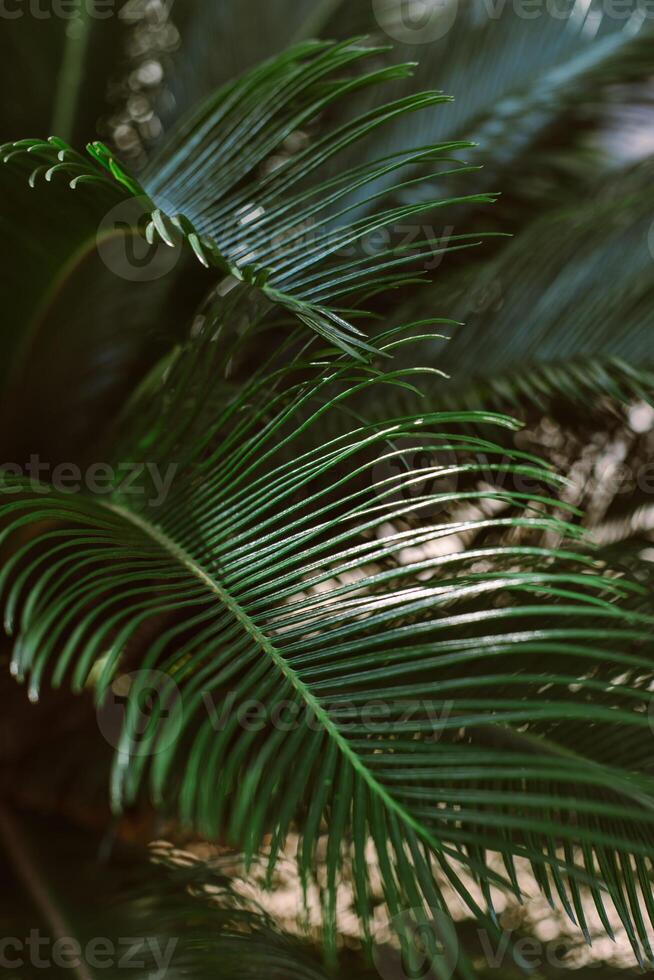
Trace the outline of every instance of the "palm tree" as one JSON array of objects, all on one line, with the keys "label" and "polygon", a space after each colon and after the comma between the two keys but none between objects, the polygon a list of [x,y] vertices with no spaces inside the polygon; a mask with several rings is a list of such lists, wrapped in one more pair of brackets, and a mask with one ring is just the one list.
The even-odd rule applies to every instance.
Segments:
[{"label": "palm tree", "polygon": [[[162,11],[154,23],[130,4],[106,26],[82,3],[74,26],[17,19],[3,71],[11,78],[33,37],[59,71],[53,90],[35,75],[30,123],[56,137],[18,140],[10,113],[0,149],[8,323],[3,352],[2,599],[6,634],[8,728],[23,733],[7,751],[10,775],[23,763],[33,711],[40,711],[33,781],[40,801],[53,778],[103,832],[111,822],[97,802],[108,766],[113,814],[147,812],[146,800],[165,816],[168,837],[214,847],[210,867],[179,849],[155,847],[155,857],[178,868],[169,881],[135,863],[130,890],[107,869],[102,903],[114,897],[148,934],[177,939],[170,975],[260,975],[263,961],[273,975],[314,977],[349,967],[337,900],[348,887],[364,960],[374,948],[380,913],[406,942],[425,923],[439,942],[432,975],[475,977],[480,958],[449,924],[455,901],[498,943],[505,896],[521,899],[527,878],[591,940],[598,930],[624,929],[636,963],[652,959],[647,927],[652,915],[651,612],[642,542],[649,529],[643,479],[625,496],[622,483],[587,479],[625,460],[644,469],[650,391],[649,163],[618,161],[607,134],[617,98],[630,102],[647,81],[654,39],[647,15],[617,19],[595,7],[532,21],[518,9],[470,4],[457,11],[445,35],[424,43],[432,20],[398,21],[390,6],[331,3],[267,8],[270,30],[255,30],[253,4]],[[214,849],[238,848],[244,874],[274,882],[278,863],[296,836],[299,881],[320,894],[322,954],[280,931],[262,910],[240,898]],[[55,936],[66,932],[43,893],[41,862],[9,809],[0,824],[20,878]],[[113,111],[93,134],[98,69],[111,72],[111,40],[125,30],[135,62],[113,68]],[[368,30],[408,41],[414,26],[421,67],[397,60]],[[604,436],[592,451],[572,448],[590,432]],[[216,36],[232,62],[216,66]],[[76,931],[97,936],[97,918]],[[27,798],[6,789],[12,808]]]}]

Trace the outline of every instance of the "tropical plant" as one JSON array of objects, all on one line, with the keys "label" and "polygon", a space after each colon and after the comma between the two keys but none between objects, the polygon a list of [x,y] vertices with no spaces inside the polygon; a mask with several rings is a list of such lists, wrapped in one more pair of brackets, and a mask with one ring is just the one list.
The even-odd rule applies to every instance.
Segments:
[{"label": "tropical plant", "polygon": [[[526,877],[590,939],[600,930],[623,929],[637,963],[651,961],[654,778],[651,761],[652,607],[641,553],[643,488],[629,496],[627,530],[594,546],[586,530],[615,518],[615,493],[582,518],[577,460],[560,451],[544,462],[520,432],[522,422],[551,431],[619,428],[610,446],[645,455],[648,446],[625,442],[627,412],[652,392],[648,161],[620,166],[597,143],[619,86],[624,102],[649,75],[654,38],[647,15],[615,20],[597,7],[534,23],[508,8],[466,4],[445,37],[421,48],[421,67],[398,62],[378,40],[311,41],[308,34],[384,30],[407,40],[388,6],[330,3],[293,5],[293,45],[280,54],[257,50],[267,40],[281,47],[284,3],[273,4],[270,39],[251,33],[251,4],[239,4],[237,30],[257,48],[233,44],[235,79],[222,79],[212,40],[235,6],[190,4],[149,26],[132,3],[122,13],[146,60],[127,75],[132,92],[99,142],[81,97],[94,49],[110,60],[101,27],[81,5],[76,31],[48,23],[47,57],[62,65],[51,108],[57,136],[9,141],[0,147],[7,330],[2,363],[1,595],[9,670],[35,705],[58,687],[95,700],[100,728],[113,746],[109,795],[114,814],[143,813],[149,803],[166,816],[168,837],[238,849],[242,873],[274,882],[277,864],[295,838],[301,889],[320,891],[323,959],[242,900],[224,873],[175,853],[190,872],[169,886],[138,867],[127,901],[147,930],[180,938],[174,975],[323,975],[345,961],[338,898],[350,883],[363,972],[382,912],[406,940],[406,912],[448,917],[456,900],[496,938],[506,894],[523,900]],[[476,959],[446,927],[433,975],[474,977]],[[88,765],[104,779],[106,746],[92,716],[75,725],[99,743]],[[26,19],[11,34],[6,77],[35,25]],[[49,102],[42,82],[34,85],[33,124],[45,128]],[[25,710],[8,688],[5,700],[20,732]],[[9,849],[17,836],[12,816],[0,815]],[[149,65],[154,96],[138,89]],[[60,726],[61,697],[47,725]],[[168,54],[154,63],[148,43]],[[89,134],[86,154],[71,145]],[[166,92],[153,65],[165,66]],[[416,91],[420,79],[440,90]]]}]

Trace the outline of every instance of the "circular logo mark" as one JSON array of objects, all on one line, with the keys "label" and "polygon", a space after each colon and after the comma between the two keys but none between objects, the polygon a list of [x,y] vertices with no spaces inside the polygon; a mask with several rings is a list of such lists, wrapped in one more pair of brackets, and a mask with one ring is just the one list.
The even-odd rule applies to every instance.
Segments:
[{"label": "circular logo mark", "polygon": [[119,676],[113,682],[97,710],[98,725],[106,741],[115,749],[122,748],[125,730],[129,727],[129,753],[133,756],[155,755],[169,747],[178,737],[181,731],[183,716],[181,696],[177,685],[167,674],[154,670],[141,670]]},{"label": "circular logo mark", "polygon": [[454,25],[458,11],[458,0],[373,0],[373,8],[376,19],[382,30],[393,40],[412,45],[431,43],[444,37]]},{"label": "circular logo mark", "polygon": [[382,944],[376,941],[373,950],[373,962],[382,980],[449,980],[455,972],[459,951],[458,937],[452,921],[442,910],[417,908],[403,912],[393,918],[387,929],[399,939],[399,949],[387,943]]},{"label": "circular logo mark", "polygon": [[451,495],[457,491],[460,461],[453,451],[445,445],[439,447],[436,442],[438,437],[434,436],[431,442],[422,446],[418,438],[403,437],[389,442],[387,450],[372,468],[371,475],[373,490],[380,503],[388,505],[389,513],[395,509],[404,511],[405,515],[430,520],[446,512],[451,504]]},{"label": "circular logo mark", "polygon": [[96,237],[97,249],[102,260],[109,270],[120,278],[134,282],[149,282],[163,277],[173,269],[181,257],[183,237],[180,231],[170,229],[172,245],[166,244],[158,235],[153,243],[148,242],[145,234],[150,218],[151,204],[145,196],[125,199],[109,211],[100,223]]}]

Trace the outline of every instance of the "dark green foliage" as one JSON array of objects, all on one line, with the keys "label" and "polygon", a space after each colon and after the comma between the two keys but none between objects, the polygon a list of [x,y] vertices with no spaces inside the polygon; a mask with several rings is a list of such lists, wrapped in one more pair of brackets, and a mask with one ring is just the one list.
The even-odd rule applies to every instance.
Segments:
[{"label": "dark green foliage", "polygon": [[[8,202],[0,225],[12,283],[4,305],[13,326],[3,337],[4,451],[15,458],[38,449],[55,459],[104,460],[117,473],[125,460],[147,462],[141,495],[115,481],[102,493],[67,493],[5,472],[0,487],[1,592],[13,674],[36,701],[46,686],[92,689],[100,707],[111,699],[119,676],[137,670],[114,760],[110,797],[116,813],[149,800],[183,827],[242,848],[248,863],[265,851],[270,875],[290,833],[298,832],[301,879],[321,879],[326,951],[337,953],[337,887],[351,873],[362,931],[368,939],[375,899],[369,855],[374,850],[389,915],[422,905],[445,910],[444,880],[480,921],[494,922],[493,887],[521,896],[517,863],[524,858],[541,890],[589,935],[582,893],[588,890],[608,934],[614,909],[640,962],[650,959],[653,775],[651,757],[652,616],[647,577],[634,558],[591,551],[576,509],[559,500],[562,478],[535,456],[506,446],[518,423],[488,409],[549,412],[554,404],[651,396],[650,165],[602,179],[597,157],[596,196],[517,226],[515,206],[490,219],[488,174],[469,173],[470,136],[491,134],[473,160],[487,159],[498,182],[516,177],[515,200],[529,198],[537,142],[592,95],[602,104],[614,83],[640,79],[649,70],[652,35],[599,21],[596,43],[550,18],[539,33],[509,12],[480,26],[470,5],[447,40],[429,50],[418,75],[460,96],[455,110],[439,90],[416,95],[411,64],[390,65],[385,47],[360,40],[300,43],[219,88],[198,77],[208,99],[179,120],[137,178],[103,142],[92,141],[85,157],[59,138],[14,141],[0,147],[0,183]],[[184,931],[184,975],[241,975],[246,935],[249,969],[310,977],[324,975],[312,955],[236,902],[227,882],[220,882],[220,936],[207,940],[204,914],[190,922],[163,885],[150,912]],[[98,227],[113,207],[140,208],[139,220],[119,233],[177,255],[169,274],[151,282],[127,283],[96,251]],[[140,709],[154,670],[168,679],[168,702],[158,704],[151,754],[140,751]],[[501,231],[504,213],[519,238],[484,241],[483,250],[453,256]],[[466,227],[433,233],[443,206]],[[254,701],[264,712],[260,726],[244,725],[241,713]],[[408,222],[419,230],[408,245],[393,237]],[[389,82],[394,101],[380,106],[376,86]],[[433,287],[428,268],[447,251]],[[312,12],[329,23],[337,3]],[[287,711],[298,724],[274,724]]]}]

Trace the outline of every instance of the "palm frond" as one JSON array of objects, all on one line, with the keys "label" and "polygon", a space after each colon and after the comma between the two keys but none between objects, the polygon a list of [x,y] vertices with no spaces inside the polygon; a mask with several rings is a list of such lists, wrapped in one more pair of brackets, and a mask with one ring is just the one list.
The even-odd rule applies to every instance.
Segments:
[{"label": "palm frond", "polygon": [[[612,85],[648,78],[652,49],[651,18],[635,1],[616,18],[599,1],[581,9],[570,0],[545,9],[524,11],[518,4],[475,2],[444,7],[402,3],[398,0],[379,0],[374,4],[358,0],[345,4],[330,0],[314,5],[275,0],[262,15],[254,0],[229,2],[215,8],[194,4],[176,14],[182,35],[173,70],[180,80],[175,89],[183,108],[298,36],[326,36],[342,38],[357,32],[396,44],[406,60],[418,62],[418,83],[452,93],[456,102],[437,119],[403,120],[378,142],[380,156],[401,145],[455,137],[480,139],[485,164],[505,162],[547,125],[575,104],[610,99]],[[239,38],[224,63],[214,57],[215,46],[224,35]],[[474,65],[476,85],[470,85],[470,65]],[[260,29],[260,17],[265,17],[265,29]]]},{"label": "palm frond", "polygon": [[[450,340],[434,342],[427,359],[454,376],[449,386],[433,386],[431,406],[454,404],[471,406],[494,405],[510,411],[528,404],[544,410],[558,399],[570,405],[581,405],[591,397],[605,396],[618,399],[650,398],[653,388],[654,354],[649,339],[654,328],[652,282],[654,263],[651,228],[654,200],[651,194],[651,165],[648,161],[629,172],[618,172],[583,203],[539,218],[514,239],[507,241],[494,257],[444,278],[429,291],[429,305],[446,310],[463,325],[450,331]],[[417,315],[426,307],[426,295],[417,295],[397,315],[402,318]]]},{"label": "palm frond", "polygon": [[651,401],[654,390],[654,371],[648,366],[639,368],[619,358],[580,356],[569,360],[556,360],[506,372],[460,385],[453,384],[432,393],[436,403],[443,408],[457,407],[471,409],[484,405],[495,411],[509,411],[522,418],[530,411],[558,414],[585,408],[589,414],[595,409],[599,412],[606,410],[614,403],[623,404],[636,400]]},{"label": "palm frond", "polygon": [[[400,248],[382,247],[373,254],[358,249],[361,243],[410,216],[458,201],[432,200],[422,204],[385,209],[360,220],[348,221],[351,207],[346,200],[354,189],[364,189],[382,174],[391,175],[413,163],[435,164],[441,173],[453,170],[448,155],[466,147],[466,143],[435,144],[393,153],[386,158],[312,184],[304,182],[336,154],[391,120],[447,101],[441,93],[428,92],[400,99],[336,128],[302,150],[275,160],[273,155],[283,153],[285,142],[331,105],[361,89],[410,74],[411,65],[383,68],[350,78],[338,74],[379,51],[353,42],[337,44],[307,41],[223,88],[179,127],[138,184],[101,143],[89,147],[92,155],[126,191],[144,201],[153,218],[145,231],[149,241],[162,241],[172,247],[183,234],[202,264],[255,286],[271,304],[279,305],[343,350],[359,356],[373,352],[360,330],[352,326],[335,303],[412,281],[411,269],[443,248],[441,240],[422,240]],[[84,180],[100,181],[99,171],[85,170],[76,155],[59,141],[47,150],[47,144],[26,141],[2,149],[6,155],[22,152],[51,154],[43,172],[49,176],[59,169],[72,176],[71,185]],[[475,194],[459,200],[489,204],[493,196]],[[478,237],[461,235],[451,247],[466,247]],[[466,167],[454,164],[455,173]]]},{"label": "palm frond", "polygon": [[[441,174],[465,171],[464,165],[452,165],[449,156],[469,146],[464,142],[434,143],[400,151],[312,184],[307,181],[338,154],[403,115],[433,108],[448,100],[440,93],[430,92],[407,96],[342,124],[293,154],[286,142],[326,110],[363,89],[410,76],[412,65],[384,67],[346,77],[339,74],[386,50],[348,41],[340,44],[304,42],[225,87],[180,125],[142,177],[143,187],[159,207],[150,233],[166,235],[166,210],[185,215],[181,224],[200,260],[259,286],[270,300],[285,306],[327,339],[352,353],[371,350],[332,304],[384,287],[389,289],[412,278],[406,271],[443,248],[440,241],[419,241],[407,247],[378,249],[375,254],[357,252],[358,245],[409,217],[458,201],[433,199],[421,204],[386,209],[361,220],[349,221],[353,191],[363,193],[382,176],[390,177],[412,164],[435,165]],[[465,202],[488,203],[493,199],[487,195],[464,196]],[[452,244],[459,247],[473,236],[462,235]],[[370,193],[365,200],[374,207],[377,195]]]},{"label": "palm frond", "polygon": [[[77,382],[111,363],[103,388],[80,384],[56,417],[65,431],[80,404],[113,414],[127,388],[136,389],[106,440],[114,480],[109,488],[81,494],[3,473],[0,484],[0,585],[15,674],[35,701],[46,684],[94,689],[101,712],[130,683],[110,788],[115,810],[137,802],[144,793],[187,826],[243,846],[248,861],[264,849],[270,875],[292,828],[300,833],[298,861],[304,883],[324,870],[325,934],[333,953],[339,880],[347,864],[355,882],[357,914],[368,929],[374,900],[369,853],[374,850],[390,915],[422,905],[444,909],[443,875],[476,916],[493,915],[494,886],[520,894],[517,861],[526,858],[542,891],[590,936],[580,889],[587,886],[609,935],[608,905],[615,909],[641,962],[651,960],[653,779],[651,756],[652,623],[648,591],[587,546],[576,511],[554,495],[561,481],[540,461],[477,432],[515,432],[511,418],[468,410],[475,384],[510,404],[535,385],[541,407],[558,394],[580,400],[593,392],[646,397],[652,374],[642,354],[649,326],[649,189],[640,171],[613,197],[540,221],[483,267],[444,281],[429,302],[466,320],[476,289],[501,295],[483,306],[483,331],[465,326],[445,349],[434,333],[436,317],[380,333],[374,344],[354,325],[373,293],[422,281],[425,259],[473,244],[479,235],[368,249],[370,238],[442,206],[489,204],[493,194],[441,198],[442,179],[470,168],[456,159],[471,131],[501,134],[488,153],[499,169],[568,105],[649,71],[650,25],[612,21],[591,5],[582,20],[535,25],[510,12],[472,24],[480,8],[468,6],[432,55],[465,87],[456,123],[439,117],[442,93],[401,94],[413,65],[384,66],[385,49],[358,41],[301,43],[220,89],[180,124],[138,181],[102,143],[93,142],[85,159],[61,139],[19,141],[0,147],[2,187],[21,185],[2,230],[5,244],[17,240],[15,275],[40,290],[4,303],[28,328],[6,344],[10,395],[30,376],[48,412],[62,375],[47,385],[54,340],[65,316]],[[205,302],[186,343],[148,352],[143,325],[167,304],[164,283],[136,302],[104,272],[85,292],[68,290],[68,275],[86,262],[99,213],[135,199],[145,209],[147,242],[189,249],[207,271]],[[385,357],[418,338],[440,367],[461,366],[464,391],[443,411],[438,387],[428,393],[429,410],[361,413],[359,399],[383,406],[385,393],[416,399],[415,380],[441,370],[389,367]],[[302,322],[330,346],[317,352],[298,328],[264,368],[222,384],[244,334],[250,341],[279,320]],[[471,56],[481,42],[488,84],[472,92],[462,51]],[[376,162],[334,169],[365,138],[378,147]],[[156,676],[164,685],[149,721],[147,752],[143,752],[142,707]],[[55,220],[40,239],[32,235],[47,191]],[[399,88],[397,100],[381,107],[367,96],[387,80]],[[80,49],[75,49],[62,84],[80,92]],[[195,936],[188,968],[214,965],[216,945],[200,957]],[[83,332],[89,301],[104,310],[93,337]],[[285,968],[303,972],[285,942],[271,941]],[[141,460],[139,485],[121,481],[125,460]],[[617,257],[630,265],[616,288],[606,288]],[[227,930],[233,961],[240,970],[241,941]],[[460,864],[479,886],[482,902],[471,895]],[[112,321],[124,317],[125,336],[116,337]],[[62,132],[72,131],[74,113],[66,112]]]},{"label": "palm frond", "polygon": [[[557,550],[530,545],[531,531],[577,536],[546,491],[556,479],[540,462],[456,431],[475,419],[467,413],[433,413],[360,426],[325,445],[313,427],[363,387],[410,382],[411,378],[330,358],[311,381],[308,363],[259,374],[236,395],[215,401],[216,367],[226,355],[213,324],[170,366],[161,392],[132,408],[117,459],[148,457],[151,467],[178,466],[171,492],[163,502],[116,488],[105,499],[70,495],[6,476],[3,486],[4,539],[27,523],[44,522],[48,529],[19,547],[2,572],[7,626],[15,635],[12,670],[36,699],[46,676],[79,689],[92,682],[101,700],[135,653],[142,624],[156,626],[156,636],[135,658],[142,673],[132,686],[112,783],[115,807],[136,800],[148,768],[139,747],[139,699],[149,670],[163,671],[181,690],[182,715],[163,711],[149,771],[150,795],[160,805],[177,800],[182,821],[240,842],[251,856],[272,833],[271,866],[293,822],[301,828],[300,868],[306,877],[314,872],[317,834],[327,820],[326,931],[332,935],[339,868],[350,840],[359,916],[369,920],[368,837],[374,842],[390,913],[422,903],[444,906],[430,863],[435,860],[469,904],[477,906],[456,873],[456,860],[471,867],[491,905],[489,852],[500,852],[507,870],[506,886],[519,892],[513,859],[528,857],[546,895],[555,894],[584,929],[576,882],[589,880],[599,909],[610,896],[635,946],[649,952],[637,896],[639,887],[651,909],[647,872],[652,822],[647,683],[651,680],[648,618],[628,608],[635,586],[603,574],[571,545]],[[452,455],[451,463],[418,465],[396,475],[397,443],[408,439],[417,452]],[[266,707],[260,730],[241,726],[239,712],[254,700]],[[517,541],[498,548],[492,535],[512,527]],[[279,712],[299,721],[291,730],[270,722]],[[502,473],[516,485],[488,486],[488,473]],[[412,499],[410,489],[426,479],[436,482]],[[443,485],[448,478],[470,481],[470,489]],[[509,419],[485,417],[490,424],[511,425]],[[226,720],[216,733],[216,712]]]}]

